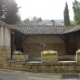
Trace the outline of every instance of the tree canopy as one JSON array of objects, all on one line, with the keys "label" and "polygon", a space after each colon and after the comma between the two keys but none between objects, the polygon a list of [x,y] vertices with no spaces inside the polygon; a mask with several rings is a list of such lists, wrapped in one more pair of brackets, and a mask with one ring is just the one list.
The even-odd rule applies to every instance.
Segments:
[{"label": "tree canopy", "polygon": [[37,18],[38,17],[34,17],[30,20],[31,19],[27,18],[23,21],[25,25],[26,24],[36,24],[43,21],[41,17]]},{"label": "tree canopy", "polygon": [[51,22],[53,22],[53,25],[55,25],[55,20],[52,19]]},{"label": "tree canopy", "polygon": [[38,17],[33,17],[31,21],[33,23],[35,23],[42,22],[42,21],[41,17],[37,18]]},{"label": "tree canopy", "polygon": [[0,0],[0,20],[1,20],[4,14],[4,10],[5,12],[4,7],[4,0]]},{"label": "tree canopy", "polygon": [[30,24],[31,22],[29,18],[25,19],[23,22],[26,24]]},{"label": "tree canopy", "polygon": [[16,0],[0,0],[0,20],[1,20],[9,24],[13,24],[17,23],[20,19],[20,15],[19,17],[18,12],[19,7],[18,7],[16,2],[14,1]]},{"label": "tree canopy", "polygon": [[68,5],[66,1],[64,12],[64,25],[70,25],[69,13]]},{"label": "tree canopy", "polygon": [[73,2],[73,6],[74,18],[74,22],[77,26],[78,25],[80,24],[80,2],[79,2],[76,0]]}]

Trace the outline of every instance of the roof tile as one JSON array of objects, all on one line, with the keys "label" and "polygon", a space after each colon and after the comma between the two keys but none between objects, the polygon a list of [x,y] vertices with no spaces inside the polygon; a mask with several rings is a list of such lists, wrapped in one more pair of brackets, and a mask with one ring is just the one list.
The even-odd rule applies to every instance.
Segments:
[{"label": "roof tile", "polygon": [[80,30],[80,26],[74,27],[67,27],[57,26],[53,26],[39,25],[12,25],[13,29],[15,29],[27,35],[28,35],[32,34],[30,35],[37,34],[63,34],[73,32],[79,30]]}]

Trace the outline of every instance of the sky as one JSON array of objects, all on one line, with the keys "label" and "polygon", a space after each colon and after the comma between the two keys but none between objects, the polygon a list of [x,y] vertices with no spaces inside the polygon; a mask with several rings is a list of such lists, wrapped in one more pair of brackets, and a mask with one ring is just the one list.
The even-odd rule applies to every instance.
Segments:
[{"label": "sky", "polygon": [[[65,5],[65,2],[67,1],[68,5],[69,11],[70,20],[73,20],[73,14],[74,16],[72,6],[72,2],[74,2],[74,0],[20,0],[15,0],[17,3],[19,7],[21,7],[19,11],[22,21],[23,20],[27,18],[32,19],[32,17],[37,16],[35,17],[40,17],[44,20],[47,19],[51,20],[52,19],[56,20],[54,19],[63,19],[63,13]],[[80,1],[80,0],[76,0],[79,1]]]}]

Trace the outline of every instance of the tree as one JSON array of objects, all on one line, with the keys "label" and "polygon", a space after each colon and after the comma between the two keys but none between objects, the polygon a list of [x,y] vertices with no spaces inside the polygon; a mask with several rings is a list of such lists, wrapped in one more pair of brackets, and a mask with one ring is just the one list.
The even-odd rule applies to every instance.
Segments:
[{"label": "tree", "polygon": [[73,7],[74,17],[74,21],[75,25],[79,25],[80,23],[80,2],[79,2],[76,0],[73,2]]},{"label": "tree", "polygon": [[68,5],[66,1],[64,12],[64,25],[70,25],[69,13],[68,6]]},{"label": "tree", "polygon": [[37,18],[36,16],[31,19],[31,20],[28,18],[23,21],[25,24],[36,24],[43,21],[41,17]]},{"label": "tree", "polygon": [[17,4],[15,1],[16,0],[0,0],[0,7],[1,5],[0,10],[0,16],[1,20],[2,20],[7,23],[9,24],[13,24],[17,23],[20,19],[20,15],[19,17],[18,12],[19,7],[18,9]]},{"label": "tree", "polygon": [[41,17],[36,19],[38,20],[35,22],[39,23],[37,22],[42,22],[43,21]]},{"label": "tree", "polygon": [[21,20],[16,23],[18,25],[25,25],[24,21]]},{"label": "tree", "polygon": [[53,22],[53,25],[55,25],[55,20],[52,19],[51,22]]},{"label": "tree", "polygon": [[23,21],[25,24],[30,24],[32,22],[28,19],[30,18],[28,18]]},{"label": "tree", "polygon": [[0,20],[1,20],[4,14],[4,10],[5,12],[4,7],[4,0],[0,0]]},{"label": "tree", "polygon": [[42,18],[41,17],[37,18],[36,16],[32,18],[34,19],[31,20],[32,23],[35,23],[42,22]]}]

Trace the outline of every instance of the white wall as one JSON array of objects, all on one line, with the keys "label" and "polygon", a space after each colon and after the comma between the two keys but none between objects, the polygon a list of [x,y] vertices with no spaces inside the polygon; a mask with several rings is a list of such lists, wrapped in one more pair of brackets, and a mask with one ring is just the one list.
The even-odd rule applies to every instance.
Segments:
[{"label": "white wall", "polygon": [[3,46],[3,27],[1,25],[0,30],[0,46]]},{"label": "white wall", "polygon": [[10,35],[10,29],[9,29],[5,27],[4,28],[3,32],[4,30],[3,35],[4,33],[4,46],[10,46],[11,41],[10,38],[11,40]]},{"label": "white wall", "polygon": [[11,41],[10,34],[10,29],[6,28],[8,27],[2,27],[1,25],[0,30],[0,46],[10,46]]}]

